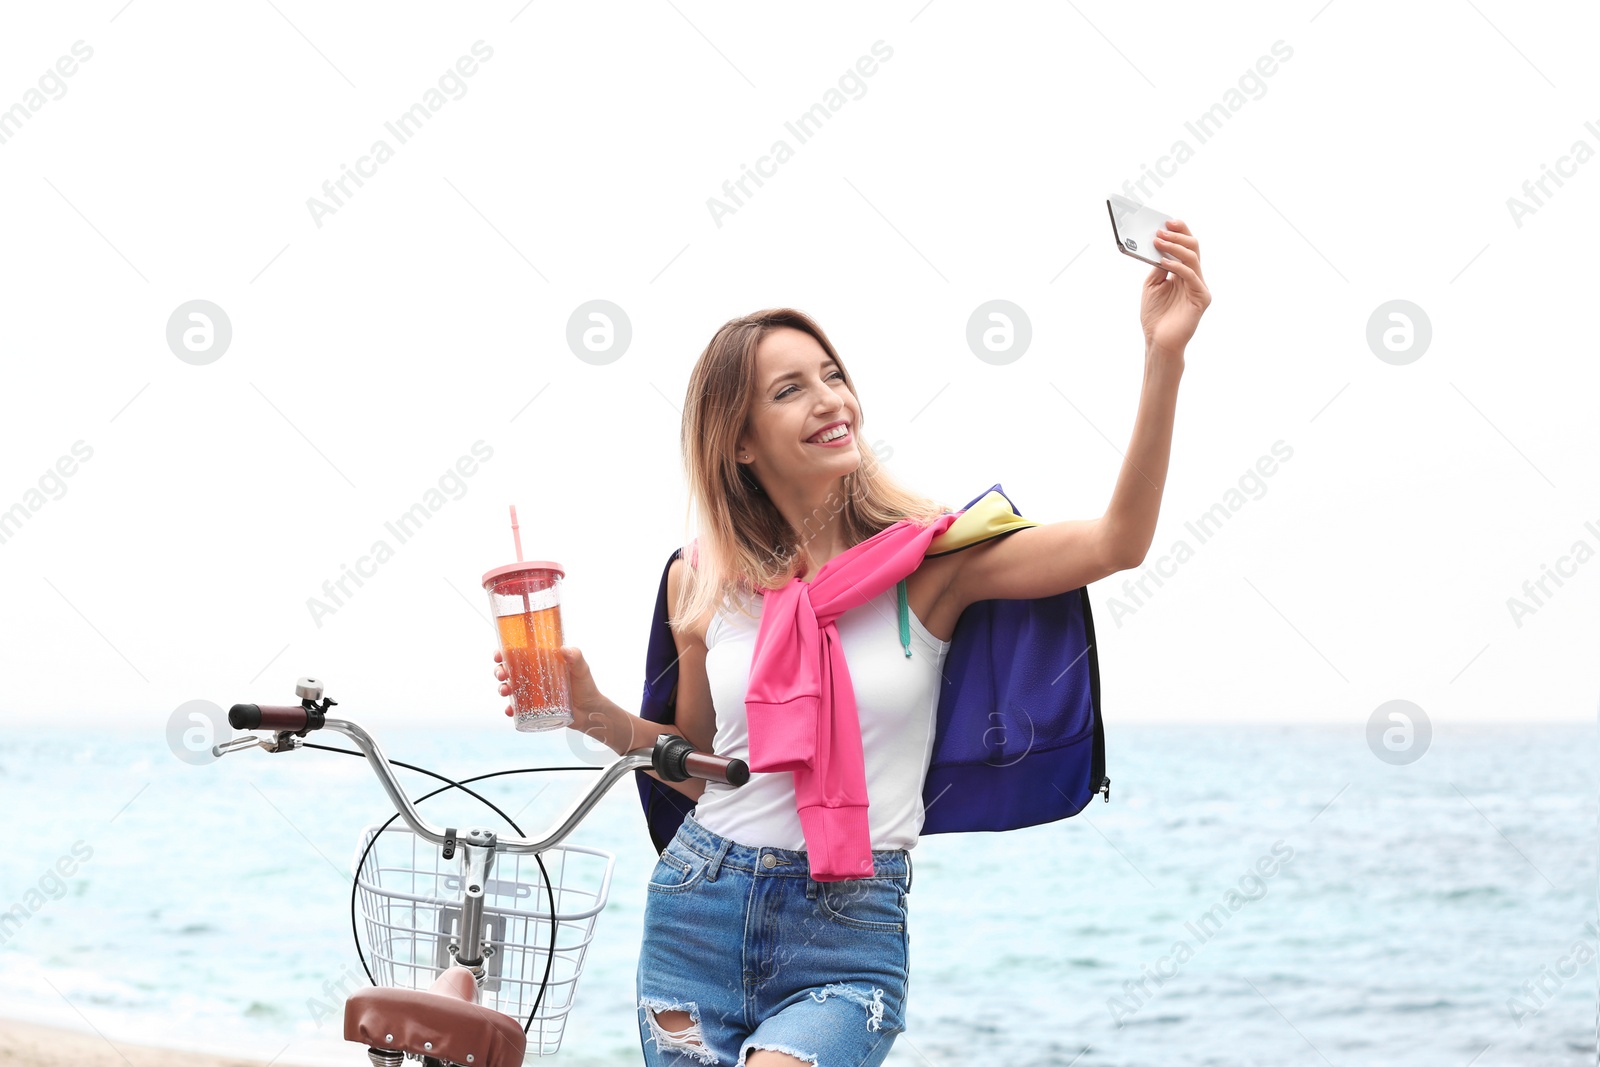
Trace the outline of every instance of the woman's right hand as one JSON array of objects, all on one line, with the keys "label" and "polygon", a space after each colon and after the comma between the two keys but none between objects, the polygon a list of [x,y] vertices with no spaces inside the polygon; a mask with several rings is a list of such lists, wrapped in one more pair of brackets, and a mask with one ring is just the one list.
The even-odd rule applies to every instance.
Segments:
[{"label": "woman's right hand", "polygon": [[[496,649],[493,655],[494,661],[497,665],[494,672],[497,679],[502,683],[499,687],[498,691],[501,696],[508,698],[511,694],[511,687],[508,680],[508,675],[503,664],[503,656],[500,650]],[[505,709],[505,714],[511,718],[514,714],[512,706],[508,703]]]},{"label": "woman's right hand", "polygon": [[574,646],[562,646],[557,652],[567,666],[570,701],[574,717],[570,727],[584,732],[605,722],[607,713],[612,706],[610,701],[600,692],[581,650]]},{"label": "woman's right hand", "polygon": [[[585,733],[601,722],[610,702],[600,692],[580,649],[574,646],[563,646],[557,651],[568,671],[570,701],[573,712],[573,720],[568,727]],[[509,697],[512,691],[501,651],[497,648],[493,654],[495,665],[495,677],[501,682],[498,691],[501,696]],[[515,716],[513,707],[508,703],[504,713],[509,717]],[[602,713],[600,718],[591,718],[591,712]]]}]

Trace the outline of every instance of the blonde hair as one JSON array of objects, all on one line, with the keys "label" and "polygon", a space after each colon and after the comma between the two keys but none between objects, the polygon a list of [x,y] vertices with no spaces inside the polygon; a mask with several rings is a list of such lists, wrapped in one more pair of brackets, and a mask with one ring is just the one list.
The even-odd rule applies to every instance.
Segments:
[{"label": "blonde hair", "polygon": [[679,615],[670,621],[674,632],[683,632],[729,599],[749,617],[743,595],[759,588],[779,589],[802,572],[801,547],[836,515],[852,546],[906,518],[925,525],[951,509],[902,487],[878,462],[871,450],[859,444],[866,415],[857,395],[859,467],[842,479],[841,492],[831,493],[823,515],[819,507],[797,532],[771,501],[747,466],[736,461],[737,441],[746,430],[759,387],[756,354],[760,342],[775,329],[787,327],[807,332],[836,361],[852,394],[857,392],[848,370],[822,329],[806,314],[790,307],[758,311],[726,322],[708,343],[691,372],[683,412],[681,445],[692,510],[699,514],[698,535],[684,546],[688,580]]}]

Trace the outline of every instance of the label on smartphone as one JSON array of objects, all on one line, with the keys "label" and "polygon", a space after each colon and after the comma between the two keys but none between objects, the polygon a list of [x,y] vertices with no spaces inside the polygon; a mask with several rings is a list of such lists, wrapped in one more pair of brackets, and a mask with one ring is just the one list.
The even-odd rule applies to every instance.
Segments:
[{"label": "label on smartphone", "polygon": [[1166,221],[1172,217],[1158,210],[1113,193],[1106,201],[1119,251],[1154,266],[1163,266],[1162,255],[1154,244],[1157,231],[1166,228]]}]

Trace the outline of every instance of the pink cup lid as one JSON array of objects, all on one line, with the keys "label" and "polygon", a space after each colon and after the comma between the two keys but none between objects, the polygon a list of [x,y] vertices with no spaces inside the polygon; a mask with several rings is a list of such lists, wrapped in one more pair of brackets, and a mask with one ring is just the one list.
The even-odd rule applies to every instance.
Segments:
[{"label": "pink cup lid", "polygon": [[525,561],[510,564],[495,568],[485,573],[482,579],[482,584],[486,588],[495,580],[505,576],[522,572],[530,572],[542,570],[552,571],[559,577],[564,577],[564,569],[557,563],[550,561]]}]

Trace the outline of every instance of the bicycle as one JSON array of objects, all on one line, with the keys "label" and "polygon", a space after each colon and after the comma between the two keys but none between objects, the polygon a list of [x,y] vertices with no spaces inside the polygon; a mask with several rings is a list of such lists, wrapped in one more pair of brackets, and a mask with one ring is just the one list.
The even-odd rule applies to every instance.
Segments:
[{"label": "bicycle", "polygon": [[[409,764],[391,763],[372,736],[355,722],[327,717],[337,701],[324,696],[321,680],[302,676],[296,684],[297,706],[234,704],[228,714],[229,725],[245,734],[212,747],[216,757],[255,747],[278,753],[308,747],[365,756],[407,829],[390,828],[393,821],[363,830],[352,890],[352,927],[355,899],[360,891],[378,977],[367,971],[373,985],[346,998],[344,1039],[366,1045],[374,1067],[400,1067],[406,1058],[421,1060],[425,1067],[520,1067],[526,1057],[556,1052],[596,915],[605,905],[614,858],[608,851],[562,844],[612,786],[631,771],[650,769],[671,782],[695,777],[742,787],[750,778],[747,762],[700,751],[680,735],[662,733],[652,746],[632,749],[606,767],[543,836],[531,838],[476,828],[437,827],[422,817],[395,777],[396,765],[430,774],[494,807],[465,785],[490,774],[457,782]],[[582,856],[605,863],[598,888],[589,892],[569,883],[569,866],[583,866]],[[386,834],[410,841],[409,863],[373,855]],[[307,743],[307,733],[328,729],[353,741],[360,753]],[[518,1021],[531,988],[530,967],[542,950],[546,966],[525,1025]],[[555,983],[569,987],[560,1005],[545,999],[558,957],[572,972]],[[542,890],[549,904],[547,912],[518,906]],[[578,896],[586,906],[570,912],[558,912],[557,899]],[[544,856],[559,853],[558,878],[551,879]],[[557,944],[563,926],[577,938],[574,944]],[[532,1050],[527,1036],[535,1020],[542,1024]],[[546,922],[549,934],[541,948],[539,933]],[[525,857],[539,867],[524,871]],[[515,1005],[516,1017],[502,1009]]]}]

